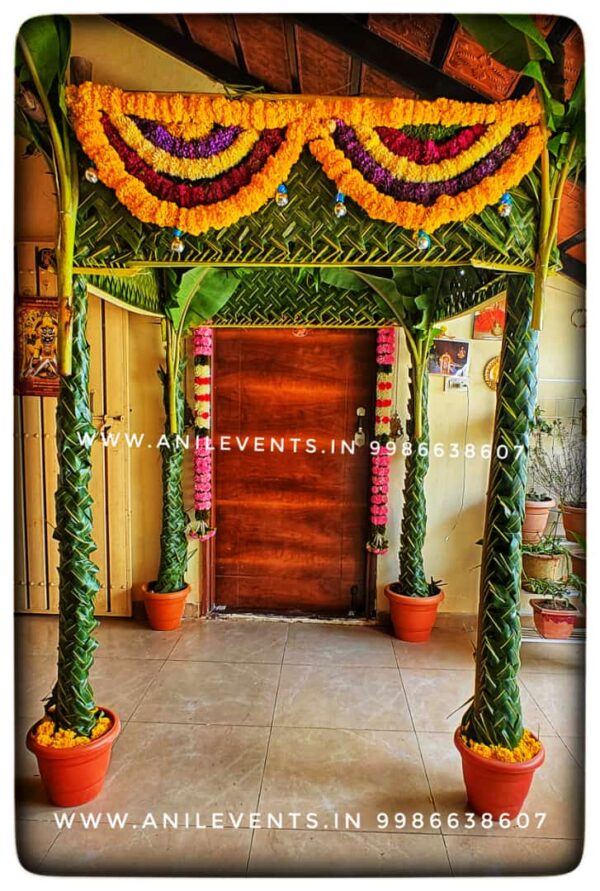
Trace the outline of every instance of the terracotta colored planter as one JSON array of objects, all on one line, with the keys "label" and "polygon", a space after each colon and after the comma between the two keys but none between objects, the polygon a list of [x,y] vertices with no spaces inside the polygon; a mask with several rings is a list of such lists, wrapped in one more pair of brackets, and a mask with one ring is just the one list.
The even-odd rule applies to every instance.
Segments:
[{"label": "terracotta colored planter", "polygon": [[99,738],[87,744],[70,748],[52,748],[39,745],[33,737],[33,731],[38,722],[28,731],[26,739],[27,748],[36,756],[40,773],[47,794],[52,804],[63,807],[75,807],[93,799],[101,792],[110,761],[112,746],[120,731],[120,721],[116,713],[102,705],[101,710],[112,719],[112,728]]},{"label": "terracotta colored planter", "polygon": [[571,551],[572,568],[573,574],[579,577],[584,583],[586,580],[586,555],[583,551],[575,550]]},{"label": "terracotta colored planter", "polygon": [[395,635],[398,639],[409,642],[423,642],[429,639],[436,617],[438,607],[444,599],[444,592],[439,590],[437,595],[429,597],[412,597],[400,594],[393,590],[391,586],[386,586],[384,592],[390,604],[390,612]]},{"label": "terracotta colored planter", "polygon": [[191,590],[191,586],[187,585],[181,591],[168,593],[157,593],[152,590],[153,582],[142,585],[145,609],[150,626],[154,630],[166,631],[177,629],[180,625],[187,598]]},{"label": "terracotta colored planter", "polygon": [[527,578],[544,579],[557,581],[563,576],[563,555],[529,554],[524,553],[522,557],[522,563],[523,575]]},{"label": "terracotta colored planter", "polygon": [[529,602],[533,609],[533,617],[536,628],[542,637],[552,639],[566,639],[570,637],[575,626],[577,620],[580,616],[576,609],[568,609],[558,610],[548,609],[544,607],[545,600],[539,598],[532,598]]},{"label": "terracotta colored planter", "polygon": [[525,516],[522,529],[523,541],[532,543],[539,541],[543,535],[547,525],[550,510],[555,507],[555,501],[550,499],[546,501],[534,501],[526,500],[525,505]]},{"label": "terracotta colored planter", "polygon": [[567,505],[561,505],[563,522],[566,538],[570,541],[576,541],[574,533],[584,538],[586,537],[586,507],[579,507]]},{"label": "terracotta colored planter", "polygon": [[530,789],[535,770],[543,764],[545,757],[545,751],[543,745],[538,754],[528,762],[508,763],[484,757],[474,752],[465,745],[461,738],[461,727],[454,734],[454,743],[461,756],[464,780],[468,799],[468,809],[478,814],[490,813],[495,821],[504,815],[511,819],[516,818],[520,812]]}]

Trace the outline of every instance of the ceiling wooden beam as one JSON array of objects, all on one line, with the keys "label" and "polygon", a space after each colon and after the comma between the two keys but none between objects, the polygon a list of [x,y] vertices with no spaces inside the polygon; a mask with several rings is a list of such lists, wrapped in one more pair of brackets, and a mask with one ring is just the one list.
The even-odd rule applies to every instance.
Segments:
[{"label": "ceiling wooden beam", "polygon": [[165,27],[161,22],[149,15],[113,14],[104,14],[105,18],[133,33],[216,80],[225,84],[240,85],[270,90],[269,86],[201,46],[192,40]]},{"label": "ceiling wooden beam", "polygon": [[310,14],[301,13],[292,15],[304,27],[324,38],[346,52],[391,78],[410,88],[426,99],[442,97],[463,101],[491,102],[490,98],[455,80],[433,66],[385,40],[345,15],[335,14]]}]

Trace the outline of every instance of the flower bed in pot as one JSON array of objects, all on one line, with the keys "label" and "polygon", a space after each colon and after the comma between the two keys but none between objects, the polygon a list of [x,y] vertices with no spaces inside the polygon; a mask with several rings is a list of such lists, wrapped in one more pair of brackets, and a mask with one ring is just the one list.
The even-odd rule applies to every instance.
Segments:
[{"label": "flower bed in pot", "polygon": [[50,801],[57,806],[72,807],[83,804],[95,798],[101,791],[109,765],[113,745],[120,731],[120,721],[117,714],[109,708],[102,707],[97,709],[98,718],[90,737],[78,735],[72,730],[57,729],[51,715],[47,715],[30,728],[26,738],[27,748],[36,756],[42,780]]},{"label": "flower bed in pot", "polygon": [[461,756],[464,781],[466,788],[469,810],[481,815],[489,813],[495,821],[502,817],[510,819],[516,818],[520,812],[530,789],[535,772],[544,763],[545,751],[543,745],[531,732],[526,730],[518,746],[511,750],[501,746],[489,746],[469,740],[460,726],[455,732],[454,743]]}]

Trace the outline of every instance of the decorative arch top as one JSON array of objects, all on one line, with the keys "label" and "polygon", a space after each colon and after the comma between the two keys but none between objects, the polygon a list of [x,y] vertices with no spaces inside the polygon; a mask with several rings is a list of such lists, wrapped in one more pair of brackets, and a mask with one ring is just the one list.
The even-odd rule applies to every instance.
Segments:
[{"label": "decorative arch top", "polygon": [[371,218],[432,233],[443,224],[461,221],[495,203],[533,168],[543,146],[540,105],[531,97],[493,104],[467,104],[441,98],[432,102],[403,99],[289,97],[228,99],[219,95],[193,95],[126,92],[111,86],[88,83],[67,89],[67,100],[78,139],[102,180],[135,217],[143,221],[197,235],[210,229],[221,229],[256,211],[276,195],[306,145],[338,190],[355,201]]}]

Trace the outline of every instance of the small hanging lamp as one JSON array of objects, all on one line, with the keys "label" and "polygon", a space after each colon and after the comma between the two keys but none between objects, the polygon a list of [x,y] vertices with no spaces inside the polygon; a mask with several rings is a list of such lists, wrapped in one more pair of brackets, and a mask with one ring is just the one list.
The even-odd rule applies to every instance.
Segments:
[{"label": "small hanging lamp", "polygon": [[98,184],[98,177],[97,170],[94,164],[91,164],[85,171],[84,175],[86,180],[91,184]]},{"label": "small hanging lamp", "polygon": [[275,199],[278,206],[282,208],[287,206],[289,199],[288,190],[286,186],[282,182],[277,188]]},{"label": "small hanging lamp", "polygon": [[183,231],[175,227],[173,230],[173,238],[171,242],[171,250],[176,253],[181,254],[184,249],[184,243],[181,237]]},{"label": "small hanging lamp", "polygon": [[336,218],[340,218],[344,217],[347,213],[347,208],[345,202],[345,194],[339,191],[337,191],[335,199],[334,214]]},{"label": "small hanging lamp", "polygon": [[507,191],[501,196],[498,208],[498,212],[501,217],[507,218],[511,215],[513,207],[513,201],[511,196]]},{"label": "small hanging lamp", "polygon": [[427,232],[423,230],[419,230],[415,237],[417,249],[420,251],[425,251],[429,249],[431,245],[431,237]]}]

